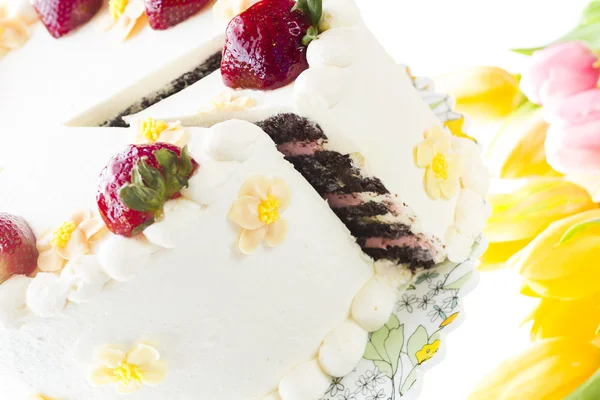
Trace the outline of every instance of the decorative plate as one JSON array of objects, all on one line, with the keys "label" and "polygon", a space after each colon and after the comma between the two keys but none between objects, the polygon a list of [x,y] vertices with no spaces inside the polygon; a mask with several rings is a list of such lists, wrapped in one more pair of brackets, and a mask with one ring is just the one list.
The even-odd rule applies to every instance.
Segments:
[{"label": "decorative plate", "polygon": [[[445,335],[462,321],[461,302],[465,295],[476,286],[478,279],[476,263],[487,247],[487,242],[482,235],[474,246],[469,260],[459,264],[447,261],[430,270],[417,274],[412,284],[408,285],[398,301],[395,310],[387,324],[380,330],[371,334],[362,359],[352,373],[343,378],[334,379],[322,400],[408,400],[417,398],[422,384],[424,371],[443,360],[443,347]],[[465,125],[469,125],[466,117],[453,111],[454,99],[449,95],[434,93],[433,83],[429,78],[413,77],[414,85],[424,100],[443,124],[449,121],[465,119]]]}]

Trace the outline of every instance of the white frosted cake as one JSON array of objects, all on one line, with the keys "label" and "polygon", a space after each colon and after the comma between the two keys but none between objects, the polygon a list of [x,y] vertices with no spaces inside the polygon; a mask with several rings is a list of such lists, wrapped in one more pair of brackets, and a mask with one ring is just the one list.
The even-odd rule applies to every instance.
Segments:
[{"label": "white frosted cake", "polygon": [[[409,75],[391,59],[363,23],[352,0],[323,0],[284,0],[220,0],[166,31],[146,27],[122,43],[111,42],[90,22],[59,39],[52,39],[39,28],[22,47],[9,50],[0,62],[1,107],[15,107],[14,115],[8,115],[0,149],[0,384],[0,398],[58,400],[319,400],[335,378],[350,374],[363,355],[368,338],[388,321],[397,299],[414,274],[446,261],[465,261],[490,212],[485,199],[488,180],[477,143],[460,129],[461,123],[442,126],[415,90]],[[53,78],[46,88],[36,88],[44,79],[25,80],[27,64],[44,53]],[[171,89],[170,83],[194,69],[203,71],[196,81]],[[50,54],[61,54],[74,63],[65,63]],[[219,70],[205,69],[211,57]],[[72,51],[90,52],[78,59]],[[35,109],[36,121],[25,120]]]}]

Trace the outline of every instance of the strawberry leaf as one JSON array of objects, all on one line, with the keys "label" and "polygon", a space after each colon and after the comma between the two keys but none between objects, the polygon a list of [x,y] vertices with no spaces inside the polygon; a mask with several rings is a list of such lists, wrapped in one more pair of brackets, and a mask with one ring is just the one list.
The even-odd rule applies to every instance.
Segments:
[{"label": "strawberry leaf", "polygon": [[150,188],[138,185],[130,184],[121,188],[120,193],[121,198],[127,207],[133,210],[143,212],[148,212],[155,211],[161,208],[164,203],[164,201],[156,191]]},{"label": "strawberry leaf", "polygon": [[307,0],[307,5],[313,26],[317,27],[319,24],[321,20],[322,16],[322,0]]},{"label": "strawberry leaf", "polygon": [[193,165],[188,150],[187,146],[188,145],[184,146],[181,152],[180,158],[179,173],[187,177],[192,171],[193,169]]},{"label": "strawberry leaf", "polygon": [[[165,191],[166,187],[164,179],[162,175],[159,170],[151,166],[144,161],[140,161],[133,170],[133,174],[137,172],[141,176],[143,185],[148,187],[156,191],[160,195],[164,196]],[[133,182],[135,185],[136,183],[134,180]]]},{"label": "strawberry leaf", "polygon": [[165,149],[161,149],[154,152],[156,158],[158,162],[163,169],[163,173],[168,174],[175,174],[177,170],[178,159],[177,154],[172,151]]}]

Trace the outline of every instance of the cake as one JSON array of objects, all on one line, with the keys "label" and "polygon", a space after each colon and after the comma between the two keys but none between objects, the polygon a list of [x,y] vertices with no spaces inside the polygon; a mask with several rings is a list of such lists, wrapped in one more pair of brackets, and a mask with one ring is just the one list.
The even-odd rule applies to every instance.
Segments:
[{"label": "cake", "polygon": [[[413,78],[385,52],[363,23],[352,0],[317,1],[291,0],[236,1],[219,0],[213,9],[206,9],[165,31],[144,30],[123,43],[98,48],[103,65],[92,65],[88,73],[113,72],[101,75],[87,93],[83,68],[89,61],[76,60],[62,72],[58,60],[49,60],[49,69],[60,76],[27,105],[17,95],[36,93],[35,83],[10,84],[32,54],[82,50],[96,39],[92,21],[55,42],[37,31],[23,47],[11,50],[0,63],[0,85],[8,82],[8,94],[0,92],[0,106],[10,103],[17,111],[8,120],[0,153],[0,346],[0,394],[12,400],[28,395],[57,400],[169,399],[254,400],[319,400],[334,378],[348,375],[362,357],[368,338],[389,320],[397,299],[416,272],[434,268],[446,260],[460,262],[467,259],[489,213],[486,172],[477,143],[462,130],[464,118],[441,125],[413,87]],[[187,85],[169,85],[175,79],[198,68],[203,70]],[[66,95],[52,103],[58,87],[70,75]],[[138,60],[150,47],[166,57]],[[29,110],[35,110],[36,121],[23,120]],[[239,49],[253,42],[251,57]],[[196,27],[201,34],[195,41],[187,37]],[[213,32],[231,20],[224,35]],[[119,63],[133,63],[117,75]],[[109,57],[114,47],[124,59]]]}]

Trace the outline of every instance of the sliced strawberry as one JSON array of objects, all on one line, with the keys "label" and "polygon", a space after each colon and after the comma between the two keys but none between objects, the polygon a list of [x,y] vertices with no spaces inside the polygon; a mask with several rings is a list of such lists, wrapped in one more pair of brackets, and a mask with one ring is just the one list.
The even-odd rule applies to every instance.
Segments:
[{"label": "sliced strawberry", "polygon": [[14,275],[28,275],[34,272],[37,267],[37,261],[39,254],[36,245],[36,239],[32,230],[26,221],[22,217],[13,215],[6,213],[0,213],[0,283],[5,281]]},{"label": "sliced strawberry", "polygon": [[321,0],[299,0],[297,4],[294,0],[264,0],[255,4],[239,15],[232,19],[227,28],[221,71],[225,85],[232,88],[238,88],[267,90],[276,89],[292,82],[307,68],[306,50],[309,43],[318,36],[318,24],[321,18],[322,10]]},{"label": "sliced strawberry", "polygon": [[162,215],[163,206],[166,201],[180,196],[180,192],[183,188],[188,186],[188,180],[198,167],[198,163],[189,156],[186,147],[181,148],[165,143],[156,143],[141,145],[129,145],[111,159],[100,175],[97,197],[97,202],[101,216],[110,231],[119,235],[130,237],[140,233]]},{"label": "sliced strawberry", "polygon": [[145,0],[145,6],[149,24],[153,30],[165,30],[186,20],[195,14],[208,4],[210,0]]},{"label": "sliced strawberry", "polygon": [[76,29],[90,20],[102,6],[102,0],[32,0],[32,3],[40,18],[50,34],[55,38],[59,38]]}]

